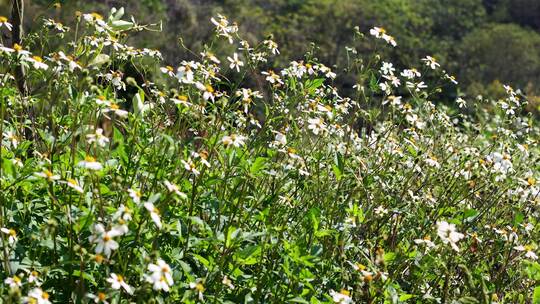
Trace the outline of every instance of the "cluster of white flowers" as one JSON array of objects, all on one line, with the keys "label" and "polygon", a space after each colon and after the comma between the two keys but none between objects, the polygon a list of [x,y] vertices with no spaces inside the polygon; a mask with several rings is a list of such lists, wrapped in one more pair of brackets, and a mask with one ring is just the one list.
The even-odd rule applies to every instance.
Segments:
[{"label": "cluster of white flowers", "polygon": [[370,34],[375,37],[383,40],[394,47],[398,46],[395,40],[394,37],[391,36],[387,34],[385,29],[381,27],[372,27],[374,28],[370,29]]},{"label": "cluster of white flowers", "polygon": [[[173,257],[160,251],[161,235],[176,237],[185,232],[184,222],[176,217],[185,205],[198,203],[201,186],[209,174],[218,183],[224,163],[233,165],[238,154],[253,157],[253,143],[262,142],[265,152],[248,161],[250,173],[285,183],[276,195],[276,203],[294,211],[302,200],[295,189],[293,176],[306,181],[310,175],[335,182],[336,186],[359,187],[370,184],[365,193],[366,201],[373,202],[367,210],[350,202],[343,220],[327,224],[341,232],[353,231],[365,223],[364,212],[378,220],[383,230],[386,220],[395,225],[387,242],[393,242],[402,235],[398,228],[407,215],[393,203],[396,195],[411,208],[418,206],[431,210],[449,198],[428,180],[433,174],[442,181],[450,176],[454,186],[470,194],[455,204],[472,210],[481,194],[479,190],[493,175],[496,181],[511,180],[514,186],[506,190],[507,199],[527,205],[527,211],[536,216],[537,212],[530,207],[538,205],[540,192],[533,169],[518,178],[510,174],[522,170],[515,164],[538,152],[528,148],[534,141],[520,139],[533,130],[524,119],[512,121],[523,131],[517,134],[510,125],[485,130],[514,139],[516,144],[492,147],[487,140],[476,144],[471,136],[456,131],[461,123],[473,129],[470,123],[449,114],[429,99],[430,95],[419,71],[411,67],[402,70],[392,63],[377,58],[375,70],[379,83],[359,83],[354,86],[359,94],[355,99],[340,96],[332,82],[337,76],[330,68],[313,60],[293,61],[281,71],[270,70],[259,73],[269,87],[268,91],[238,86],[227,87],[221,68],[240,73],[266,61],[269,56],[279,54],[278,45],[271,39],[252,47],[246,40],[239,40],[234,52],[221,60],[208,49],[200,53],[200,61],[181,61],[178,66],[160,64],[160,72],[175,86],[169,90],[150,82],[137,84],[116,67],[101,66],[97,59],[107,62],[110,58],[92,56],[92,62],[59,51],[43,58],[34,56],[20,45],[9,48],[0,45],[0,56],[10,56],[41,73],[90,73],[101,82],[80,95],[80,106],[96,108],[90,122],[83,122],[78,130],[84,150],[72,158],[73,165],[65,170],[52,155],[36,153],[38,161],[37,171],[27,180],[48,188],[53,199],[60,189],[92,205],[88,219],[96,211],[90,230],[91,235],[82,239],[95,262],[109,266],[106,279],[114,293],[124,292],[131,295],[145,288],[169,293],[174,285],[173,268],[162,259],[175,263]],[[115,174],[126,169],[118,158],[129,158],[129,164],[147,165],[151,160],[140,156],[148,151],[119,156],[128,143],[117,142],[118,133],[133,131],[125,127],[136,121],[140,132],[150,120],[152,114],[162,114],[154,128],[177,134],[178,128],[193,138],[193,142],[177,144],[177,139],[167,133],[163,137],[178,158],[164,159],[162,165],[174,173],[168,175],[160,170],[138,173],[131,180]],[[119,12],[115,10],[107,20],[97,13],[81,15],[88,25],[97,31],[82,40],[94,49],[107,47],[120,53],[118,58],[132,54],[160,57],[157,51],[135,49],[118,42]],[[412,236],[413,246],[423,249],[414,259],[419,264],[423,256],[434,253],[460,251],[459,242],[466,238],[472,245],[482,242],[476,233],[458,232],[456,224],[440,220],[428,235]],[[535,221],[516,227],[503,225],[484,227],[487,232],[508,243],[515,256],[536,260],[537,243],[522,239],[522,235],[532,235]],[[345,238],[342,249],[344,254],[367,257],[369,267],[350,262],[352,269],[363,278],[365,284],[387,276],[380,267],[387,259],[382,248],[361,252],[357,240]],[[138,248],[144,261],[137,270],[141,278],[134,278],[123,266],[121,246],[132,241],[141,238],[156,238],[151,248]],[[32,289],[28,289],[24,276],[20,274],[5,278],[4,283],[12,289],[29,290],[25,301],[31,303],[49,303],[48,294],[41,289],[37,277],[28,276]],[[221,15],[211,20],[218,34],[234,45],[238,26]],[[1,147],[13,152],[25,142],[18,128],[10,127],[3,130]],[[509,98],[499,102],[506,114],[515,114],[524,103],[519,92],[505,86]],[[202,302],[206,281],[190,274],[181,286]],[[0,228],[9,254],[22,243],[12,222]],[[438,73],[441,79],[455,83],[455,79],[442,70],[435,58],[428,56],[421,60],[426,73]],[[376,119],[366,110],[367,90],[372,90],[382,101],[383,111]],[[352,303],[358,289],[347,287],[338,292],[330,289],[329,294],[334,303]],[[134,98],[134,111],[124,108],[122,96],[128,85],[143,88]],[[201,227],[189,227],[189,232],[201,232],[209,215],[202,211],[200,218],[191,209],[188,220],[201,223]],[[395,47],[397,42],[383,28],[374,27],[369,33]],[[220,273],[218,278],[226,289],[234,290],[244,282]],[[111,294],[101,292],[86,295],[96,303],[106,303]],[[61,33],[70,29],[50,19],[46,24]],[[255,103],[265,101],[269,115],[257,113]],[[68,211],[71,220],[86,211],[83,207]],[[14,157],[12,162],[23,168],[28,165],[23,155],[24,162]],[[0,17],[0,27],[12,29],[6,18]],[[455,100],[460,108],[466,107],[466,101],[460,97]],[[156,109],[142,117],[137,109]],[[397,116],[399,122],[387,120],[385,115]],[[344,189],[327,189],[336,192],[337,201]],[[192,246],[193,235],[187,235],[187,247]],[[158,138],[152,138],[147,144],[158,144]],[[355,185],[347,185],[345,179],[354,180]],[[190,119],[197,122],[183,129]],[[299,93],[291,99],[291,91]],[[135,26],[135,21],[123,26]],[[353,119],[365,125],[357,126]],[[137,141],[133,149],[140,149]],[[218,239],[225,235],[218,231]]]},{"label": "cluster of white flowers", "polygon": [[154,290],[162,290],[168,292],[170,288],[174,283],[172,275],[172,271],[170,267],[167,263],[160,259],[154,264],[150,263],[147,269],[152,273],[150,275],[146,275],[146,281],[152,284]]},{"label": "cluster of white flowers", "polygon": [[234,41],[232,35],[238,32],[238,27],[236,23],[230,24],[228,20],[225,16],[218,14],[217,19],[217,21],[215,18],[211,18],[211,22],[215,25],[218,35],[227,38],[230,44],[231,42],[231,45]]},{"label": "cluster of white flowers", "polygon": [[510,155],[506,153],[492,152],[486,158],[487,163],[491,166],[491,172],[497,174],[496,181],[499,181],[505,178],[508,173],[512,172],[513,166]]}]

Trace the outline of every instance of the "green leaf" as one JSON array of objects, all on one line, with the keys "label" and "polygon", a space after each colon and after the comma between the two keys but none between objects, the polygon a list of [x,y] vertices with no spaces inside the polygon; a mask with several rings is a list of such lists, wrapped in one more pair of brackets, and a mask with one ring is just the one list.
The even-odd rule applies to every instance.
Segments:
[{"label": "green leaf", "polygon": [[400,294],[399,300],[402,301],[406,301],[414,297],[414,295],[410,294],[402,294],[401,296]]},{"label": "green leaf", "polygon": [[518,226],[524,221],[524,217],[525,217],[523,213],[518,211],[517,211],[514,217],[514,218],[513,222],[514,226]]},{"label": "green leaf", "polygon": [[467,209],[469,210],[465,210],[463,214],[464,222],[470,222],[474,220],[479,214],[480,213],[476,210],[472,209]]},{"label": "green leaf", "polygon": [[250,168],[250,173],[254,175],[261,171],[261,170],[265,168],[267,162],[267,158],[261,157],[257,157],[255,161],[253,163]]},{"label": "green leaf", "polygon": [[540,264],[536,262],[531,262],[527,261],[526,273],[529,278],[533,280],[540,281]]},{"label": "green leaf", "polygon": [[162,194],[158,193],[153,195],[148,199],[148,203],[152,203],[153,204],[158,201],[161,195]]},{"label": "green leaf", "polygon": [[375,92],[379,92],[380,91],[380,87],[379,89],[377,78],[374,73],[371,73],[371,75],[369,81],[369,86],[371,90]]},{"label": "green leaf", "polygon": [[194,257],[201,263],[205,266],[208,267],[210,267],[210,261],[200,255],[196,254],[193,254]]},{"label": "green leaf", "polygon": [[258,245],[251,245],[238,252],[236,256],[238,262],[244,265],[250,265],[257,264],[259,261],[259,257],[262,251],[260,246]]},{"label": "green leaf", "polygon": [[466,296],[459,299],[459,303],[468,304],[475,304],[480,302],[475,298],[470,296]]},{"label": "green leaf", "polygon": [[341,180],[342,176],[343,176],[344,166],[343,155],[342,157],[341,153],[336,153],[334,157],[334,164],[332,167],[334,173],[338,181]]},{"label": "green leaf", "polygon": [[334,173],[336,177],[336,180],[341,180],[342,176],[342,172],[338,166],[334,165],[332,167]]},{"label": "green leaf", "polygon": [[302,303],[309,304],[309,302],[304,299],[300,297],[295,297],[295,298],[288,300],[288,302],[293,303]]},{"label": "green leaf", "polygon": [[[90,274],[85,272],[83,272],[82,275],[83,278],[87,281],[91,283],[92,285],[97,286],[97,281],[96,283],[94,276]],[[76,277],[81,277],[81,274],[80,270],[74,270],[72,275]]]},{"label": "green leaf", "polygon": [[119,31],[123,31],[128,30],[132,28],[134,24],[131,22],[123,20],[115,20],[110,23],[110,24],[113,29]]},{"label": "green leaf", "polygon": [[310,94],[313,94],[316,90],[318,88],[324,83],[325,79],[323,78],[318,78],[311,81],[306,82],[306,88]]},{"label": "green leaf", "polygon": [[388,263],[393,261],[396,257],[396,253],[392,252],[389,252],[385,253],[383,258],[384,258],[385,263]]},{"label": "green leaf", "polygon": [[538,286],[536,286],[534,290],[533,295],[532,303],[535,304],[540,304],[540,285]]},{"label": "green leaf", "polygon": [[314,207],[315,208],[311,208],[308,212],[308,216],[311,221],[314,231],[317,231],[319,227],[320,217],[320,211],[319,209]]}]

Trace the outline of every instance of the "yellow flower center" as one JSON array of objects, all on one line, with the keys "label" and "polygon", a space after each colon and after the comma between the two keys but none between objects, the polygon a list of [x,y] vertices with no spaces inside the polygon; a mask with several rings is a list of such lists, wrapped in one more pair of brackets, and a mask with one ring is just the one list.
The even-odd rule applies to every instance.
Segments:
[{"label": "yellow flower center", "polygon": [[346,296],[350,296],[350,292],[347,290],[343,289],[339,292],[342,294]]},{"label": "yellow flower center", "polygon": [[197,291],[202,293],[205,289],[203,285],[201,283],[197,283],[195,287],[195,288]]},{"label": "yellow flower center", "polygon": [[166,66],[166,69],[171,72],[175,69],[171,66]]},{"label": "yellow flower center", "polygon": [[85,159],[86,162],[95,162],[95,158],[94,158],[90,156],[86,156]]},{"label": "yellow flower center", "polygon": [[118,110],[119,108],[120,107],[116,104],[111,104],[110,107],[112,110]]},{"label": "yellow flower center", "polygon": [[530,186],[534,186],[536,183],[536,179],[532,177],[529,177],[527,180],[528,185]]},{"label": "yellow flower center", "polygon": [[106,298],[106,294],[102,292],[100,292],[97,294],[97,297],[100,301],[104,301]]},{"label": "yellow flower center", "polygon": [[46,300],[49,298],[49,294],[47,292],[43,292],[42,294],[42,298]]},{"label": "yellow flower center", "polygon": [[0,16],[0,23],[5,23],[9,20],[5,17],[3,16]]},{"label": "yellow flower center", "polygon": [[104,258],[102,255],[98,254],[96,255],[95,255],[94,259],[97,263],[101,264],[103,262]]},{"label": "yellow flower center", "polygon": [[43,62],[43,59],[41,57],[37,56],[33,56],[32,58],[36,61],[39,62]]},{"label": "yellow flower center", "polygon": [[213,87],[211,85],[207,84],[206,86],[205,84],[205,88],[207,92],[213,93],[214,91]]},{"label": "yellow flower center", "polygon": [[117,281],[119,282],[123,282],[124,281],[123,276],[119,275],[117,275]]},{"label": "yellow flower center", "polygon": [[22,46],[16,43],[15,43],[13,47],[14,50],[18,52],[22,50],[23,50]]},{"label": "yellow flower center", "polygon": [[98,13],[94,12],[92,13],[91,14],[91,15],[94,19],[99,20],[103,20],[103,16]]}]

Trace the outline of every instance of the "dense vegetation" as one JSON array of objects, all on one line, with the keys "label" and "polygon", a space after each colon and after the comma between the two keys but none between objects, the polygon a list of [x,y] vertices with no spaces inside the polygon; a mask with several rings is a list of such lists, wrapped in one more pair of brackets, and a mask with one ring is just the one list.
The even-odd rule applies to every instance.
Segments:
[{"label": "dense vegetation", "polygon": [[[428,53],[414,58],[412,35],[404,40],[379,26],[353,29],[340,43],[346,46],[345,59],[336,58],[337,70],[322,63],[333,51],[319,53],[313,45],[303,56],[291,45],[284,50],[269,36],[258,41],[240,26],[220,14],[196,21],[211,25],[211,34],[177,52],[187,56],[163,60],[162,52],[140,44],[144,36],[165,39],[157,24],[143,24],[124,16],[124,9],[113,9],[105,14],[78,12],[61,24],[49,16],[31,26],[35,29],[18,44],[11,45],[3,36],[0,41],[0,280],[0,295],[4,303],[491,303],[540,303],[540,266],[537,255],[540,236],[539,133],[525,93],[508,85],[491,85],[501,98],[453,96],[450,103],[437,101],[458,91],[456,78],[444,64]],[[498,25],[477,33],[482,39],[463,38],[463,44],[476,42],[477,59],[493,60],[481,47],[489,44],[491,33],[518,32],[512,39],[521,40],[517,25]],[[293,16],[324,13],[316,5],[338,4],[330,1],[287,1],[300,15],[276,14],[284,22],[304,22]],[[329,32],[334,24],[324,15],[311,21]],[[340,1],[337,12],[353,14],[353,1]],[[320,48],[332,47],[335,36],[321,36]],[[0,29],[8,34],[13,29],[7,18],[1,18]],[[480,74],[466,74],[470,83],[486,83]],[[276,32],[275,36],[295,34],[299,27]],[[370,8],[381,13],[387,12],[382,1]],[[262,23],[265,19],[251,11],[244,14]],[[452,27],[440,25],[447,35],[452,42]],[[448,6],[448,18],[460,16]],[[238,10],[250,7],[238,0]],[[388,18],[387,24],[400,23],[399,19]],[[180,46],[171,38],[170,48]],[[494,67],[492,72],[511,73]],[[477,13],[469,7],[463,13]]]},{"label": "dense vegetation", "polygon": [[[178,38],[182,37],[184,45],[197,54],[203,49],[204,42],[211,37],[213,29],[207,20],[218,13],[234,18],[238,22],[246,40],[252,43],[263,40],[269,35],[280,45],[281,56],[271,61],[277,66],[284,67],[292,60],[301,60],[303,54],[311,49],[310,43],[314,42],[317,49],[314,55],[329,67],[347,65],[347,54],[343,45],[354,46],[360,54],[366,55],[373,51],[373,45],[353,39],[355,25],[364,33],[374,26],[383,27],[394,35],[400,46],[385,53],[394,62],[406,66],[412,65],[416,59],[428,54],[437,59],[451,74],[456,75],[461,84],[461,91],[449,86],[438,98],[439,102],[453,100],[459,96],[474,97],[479,94],[502,97],[501,83],[511,83],[523,90],[531,102],[530,109],[537,111],[540,77],[540,1],[534,0],[297,0],[154,0],[132,1],[123,0],[91,1],[70,0],[66,1],[34,0],[28,6],[27,28],[32,28],[33,20],[39,20],[42,15],[52,15],[61,20],[69,20],[76,10],[106,13],[111,6],[124,6],[129,12],[137,12],[138,20],[149,23],[163,20],[163,31],[160,35],[139,33],[131,40],[143,45],[149,45],[162,51],[166,62],[174,65],[180,59],[195,59],[189,52],[179,46]],[[341,75],[334,83],[347,94],[358,79],[354,75]],[[234,50],[228,46],[215,51],[219,55],[226,55]],[[9,0],[0,0],[0,12],[3,6]]]}]

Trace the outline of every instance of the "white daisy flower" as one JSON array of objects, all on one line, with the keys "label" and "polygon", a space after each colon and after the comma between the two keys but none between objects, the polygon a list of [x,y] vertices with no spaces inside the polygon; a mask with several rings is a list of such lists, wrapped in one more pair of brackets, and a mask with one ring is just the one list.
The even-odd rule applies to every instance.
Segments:
[{"label": "white daisy flower", "polygon": [[133,294],[133,288],[125,282],[124,278],[122,275],[118,275],[114,273],[111,273],[110,277],[106,280],[111,284],[111,288],[116,289],[114,290],[119,290],[122,288],[129,294]]},{"label": "white daisy flower", "polygon": [[52,304],[49,300],[49,293],[45,292],[39,288],[33,288],[28,294],[28,298],[27,296],[24,300],[25,303],[40,304]]},{"label": "white daisy flower", "polygon": [[459,247],[456,244],[458,241],[464,238],[464,234],[457,232],[454,224],[449,224],[448,222],[444,221],[439,221],[441,222],[437,222],[437,233],[438,235],[441,239],[444,244],[450,244],[452,248],[456,251],[459,251]]},{"label": "white daisy flower", "polygon": [[175,193],[183,199],[187,199],[187,195],[184,193],[180,191],[179,187],[175,184],[172,183],[167,180],[165,180],[164,183],[169,192]]},{"label": "white daisy flower", "polygon": [[78,165],[78,166],[91,170],[99,171],[99,170],[103,169],[103,168],[102,164],[96,161],[95,158],[94,158],[90,156],[86,156],[84,160],[79,162]]},{"label": "white daisy flower", "polygon": [[196,175],[199,175],[200,173],[199,169],[198,171],[197,169],[194,162],[190,159],[189,157],[187,161],[183,160],[181,160],[182,164],[183,164],[185,169],[190,172],[191,172]]},{"label": "white daisy flower", "polygon": [[160,214],[159,210],[155,207],[153,203],[149,202],[145,202],[144,206],[150,213],[151,218],[152,220],[158,228],[159,229],[163,228],[162,227],[161,219],[160,218]]},{"label": "white daisy flower", "polygon": [[344,289],[339,292],[337,292],[332,290],[331,289],[330,294],[334,303],[345,304],[352,304],[354,303],[351,297],[350,296],[350,292],[347,290]]},{"label": "white daisy flower", "polygon": [[7,31],[11,31],[12,29],[12,24],[8,22],[8,18],[3,16],[0,16],[0,29],[1,27],[5,27],[9,30]]},{"label": "white daisy flower", "polygon": [[93,229],[94,233],[89,237],[89,241],[96,244],[97,244],[95,251],[98,255],[102,253],[106,255],[104,256],[110,257],[112,251],[118,249],[119,246],[117,242],[113,240],[113,237],[120,236],[125,232],[123,230],[116,228],[111,229],[110,231],[106,231],[104,226],[101,223],[94,225]]},{"label": "white daisy flower", "polygon": [[11,289],[19,288],[22,287],[22,282],[20,277],[16,275],[15,276],[6,278],[4,281],[4,283],[8,285]]},{"label": "white daisy flower", "polygon": [[87,141],[89,144],[96,143],[101,147],[105,147],[109,142],[109,138],[103,135],[103,129],[101,128],[97,128],[95,132],[96,133],[86,135]]},{"label": "white daisy flower", "polygon": [[52,181],[59,180],[61,176],[53,174],[52,172],[46,169],[41,172],[35,173],[35,175],[41,177],[45,178],[49,181],[51,182]]},{"label": "white daisy flower", "polygon": [[222,143],[226,146],[231,146],[231,145],[238,148],[239,147],[245,145],[245,143],[246,137],[241,135],[233,134],[229,135],[231,136],[224,136],[222,139]]},{"label": "white daisy flower", "polygon": [[427,66],[434,70],[441,66],[440,65],[439,62],[438,64],[435,58],[430,56],[426,56],[425,58],[421,59],[421,60],[425,62],[426,66]]},{"label": "white daisy flower", "polygon": [[230,63],[230,66],[228,66],[232,69],[236,69],[238,73],[239,71],[240,73],[240,67],[244,66],[244,63],[238,58],[238,54],[236,53],[234,53],[232,59],[231,57],[227,57],[227,59]]},{"label": "white daisy flower", "polygon": [[68,179],[66,182],[67,185],[71,188],[80,193],[82,193],[84,192],[83,188],[79,185],[78,181],[74,179]]}]

